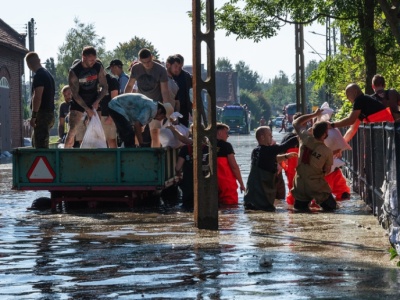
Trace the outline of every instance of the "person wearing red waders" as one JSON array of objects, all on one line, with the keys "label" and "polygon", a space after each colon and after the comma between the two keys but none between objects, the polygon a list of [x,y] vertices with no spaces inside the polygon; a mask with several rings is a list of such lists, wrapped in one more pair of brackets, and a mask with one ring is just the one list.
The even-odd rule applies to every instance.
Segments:
[{"label": "person wearing red waders", "polygon": [[358,129],[359,125],[361,121],[368,123],[379,122],[385,122],[383,121],[393,122],[394,120],[389,107],[388,109],[380,102],[376,100],[370,96],[364,94],[361,89],[357,84],[353,83],[347,86],[345,91],[347,99],[353,104],[353,109],[349,116],[341,120],[334,122],[330,123],[330,128],[336,128],[350,126],[345,135],[344,136],[345,141],[349,142],[356,133]]},{"label": "person wearing red waders", "polygon": [[[287,178],[287,184],[289,192],[288,193],[286,197],[286,201],[288,205],[294,205],[294,200],[295,200],[290,190],[292,189],[293,185],[293,180],[295,176],[296,172],[296,167],[298,163],[298,157],[295,156],[290,158],[285,161],[282,162],[281,165],[284,171]],[[286,153],[297,152],[298,152],[299,148],[298,147],[294,147],[287,150]],[[284,140],[282,140],[283,144]]]},{"label": "person wearing red waders", "polygon": [[350,188],[347,184],[347,182],[340,169],[341,168],[336,168],[334,171],[324,177],[330,187],[332,191],[332,194],[335,196],[336,200],[342,200],[349,199],[350,197]]},{"label": "person wearing red waders", "polygon": [[[288,205],[294,205],[295,200],[291,192],[291,190],[293,186],[293,181],[296,173],[296,169],[298,162],[298,157],[294,156],[280,163],[284,171],[287,178],[288,193],[286,197],[286,201]],[[289,139],[294,136],[298,136],[294,133],[287,133],[282,139],[281,143],[284,143]],[[287,150],[286,153],[297,152],[298,154],[299,148],[299,144],[297,141],[297,143],[294,147]],[[293,116],[293,120],[295,120],[303,114],[299,112],[296,112]]]},{"label": "person wearing red waders", "polygon": [[294,128],[300,140],[299,163],[296,169],[296,174],[293,183],[292,193],[295,198],[294,208],[299,211],[309,211],[309,203],[314,199],[317,204],[321,206],[324,210],[331,211],[337,209],[336,202],[331,193],[331,190],[325,179],[325,175],[330,172],[333,161],[333,152],[324,144],[324,140],[328,137],[328,122],[322,121],[314,123],[312,130],[312,134],[307,131],[306,123],[310,120],[321,115],[324,110],[317,109],[314,113],[303,115],[295,120],[293,123]]},{"label": "person wearing red waders", "polygon": [[232,146],[227,140],[229,136],[229,126],[225,124],[221,123],[217,123],[216,130],[217,128],[217,168],[218,190],[218,196],[220,204],[227,204],[231,205],[238,204],[237,182],[238,180],[241,192],[245,190],[240,170],[235,158],[235,154]]}]

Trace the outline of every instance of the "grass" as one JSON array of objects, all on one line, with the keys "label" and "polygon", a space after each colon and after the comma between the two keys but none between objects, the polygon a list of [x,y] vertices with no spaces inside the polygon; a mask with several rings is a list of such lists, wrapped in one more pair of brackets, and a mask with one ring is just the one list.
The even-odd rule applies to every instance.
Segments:
[{"label": "grass", "polygon": [[53,143],[57,143],[59,138],[58,136],[50,136],[50,141],[48,142]]}]

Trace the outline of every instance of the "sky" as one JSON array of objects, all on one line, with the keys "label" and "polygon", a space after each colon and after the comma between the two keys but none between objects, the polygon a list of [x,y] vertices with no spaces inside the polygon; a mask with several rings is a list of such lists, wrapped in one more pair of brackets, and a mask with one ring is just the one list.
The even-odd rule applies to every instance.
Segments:
[{"label": "sky", "polygon": [[[52,56],[56,61],[59,47],[64,43],[68,30],[73,27],[75,17],[85,24],[94,23],[96,33],[101,37],[105,37],[106,49],[110,51],[116,48],[119,42],[126,42],[135,36],[149,40],[160,54],[160,59],[165,60],[170,54],[181,53],[185,59],[185,64],[190,65],[192,61],[192,25],[186,11],[192,11],[192,0],[150,0],[142,1],[134,0],[113,2],[104,0],[90,1],[73,0],[60,2],[52,0],[16,0],[12,1],[3,1],[1,9],[0,18],[18,32],[26,34],[26,24],[33,18],[36,23],[35,50],[43,62]],[[242,60],[265,81],[272,79],[282,70],[290,79],[295,72],[295,43],[294,26],[288,24],[279,31],[278,36],[256,43],[251,40],[239,40],[233,35],[227,37],[225,31],[216,31],[215,36],[215,59],[222,58],[228,58],[233,65]],[[313,25],[304,28],[305,43],[304,47],[305,65],[311,60],[319,61],[325,57],[325,28],[319,25]],[[214,0],[214,7],[219,7],[228,0]],[[312,31],[321,34],[321,36],[310,32]]]}]

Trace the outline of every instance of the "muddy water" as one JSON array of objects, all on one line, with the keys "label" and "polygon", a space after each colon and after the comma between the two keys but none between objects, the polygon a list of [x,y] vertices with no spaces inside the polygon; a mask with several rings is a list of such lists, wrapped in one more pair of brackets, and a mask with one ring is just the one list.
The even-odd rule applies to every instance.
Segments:
[{"label": "muddy water", "polygon": [[[328,299],[398,299],[400,284],[399,269],[395,267],[395,262],[389,260],[387,235],[370,211],[354,193],[351,200],[341,202],[337,213],[292,213],[282,201],[277,201],[277,211],[273,213],[245,212],[242,206],[242,194],[239,206],[221,208],[219,219],[219,231],[196,230],[193,226],[193,214],[180,210],[179,206],[145,207],[134,211],[72,211],[68,214],[54,214],[26,210],[33,200],[40,197],[48,196],[48,192],[21,192],[11,191],[11,164],[3,161],[0,168],[0,299]],[[254,136],[243,137],[231,136],[230,141],[234,146],[244,179],[248,176],[250,151],[255,145]],[[260,265],[260,261],[268,261],[266,266]],[[280,134],[274,133],[278,140]]]}]

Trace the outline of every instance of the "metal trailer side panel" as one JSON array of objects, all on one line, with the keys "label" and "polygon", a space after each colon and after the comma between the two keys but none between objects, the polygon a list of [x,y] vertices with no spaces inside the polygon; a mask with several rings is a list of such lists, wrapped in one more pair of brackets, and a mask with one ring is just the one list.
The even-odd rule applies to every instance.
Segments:
[{"label": "metal trailer side panel", "polygon": [[82,149],[40,149],[18,148],[13,151],[13,189],[20,190],[56,190],[103,189],[108,186],[117,189],[158,189],[165,187],[168,182],[173,181],[175,162],[175,150],[170,149],[154,148]]}]

